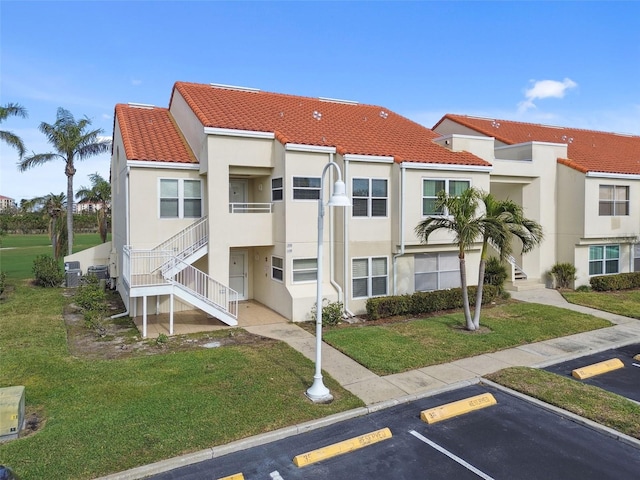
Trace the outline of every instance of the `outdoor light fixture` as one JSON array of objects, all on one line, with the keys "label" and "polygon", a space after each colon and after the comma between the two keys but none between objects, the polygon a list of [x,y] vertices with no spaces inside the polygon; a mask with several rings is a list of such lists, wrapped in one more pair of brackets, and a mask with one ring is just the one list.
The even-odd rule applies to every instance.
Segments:
[{"label": "outdoor light fixture", "polygon": [[335,162],[331,161],[325,165],[322,172],[318,203],[317,275],[316,316],[316,350],[315,371],[313,384],[306,392],[306,396],[315,403],[325,403],[330,402],[333,398],[328,388],[324,385],[321,369],[322,335],[322,303],[323,239],[324,209],[323,201],[324,183],[324,177],[329,167],[333,166],[337,172],[338,178],[334,185],[333,192],[331,198],[327,204],[330,207],[347,207],[351,206],[350,199],[347,197],[345,184],[342,180],[340,168]]}]

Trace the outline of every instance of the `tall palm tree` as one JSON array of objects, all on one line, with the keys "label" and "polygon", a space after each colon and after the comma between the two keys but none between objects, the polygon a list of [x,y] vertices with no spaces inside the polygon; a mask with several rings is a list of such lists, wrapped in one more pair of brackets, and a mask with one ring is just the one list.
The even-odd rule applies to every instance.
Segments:
[{"label": "tall palm tree", "polygon": [[102,243],[105,243],[107,238],[107,226],[108,210],[111,198],[111,188],[110,183],[97,173],[89,175],[91,183],[91,188],[81,187],[76,193],[76,199],[82,202],[89,202],[98,204],[101,207],[96,209],[96,213],[98,222],[98,228]]},{"label": "tall palm tree", "polygon": [[[26,109],[18,104],[10,103],[0,107],[0,123],[1,123],[11,116],[15,116],[25,118],[28,116]],[[8,131],[0,130],[0,139],[18,151],[20,158],[22,158],[25,152],[25,147],[23,141],[16,135]]]},{"label": "tall palm tree", "polygon": [[483,193],[481,199],[484,205],[485,227],[483,233],[483,241],[479,271],[478,284],[473,321],[475,329],[479,328],[482,294],[485,268],[488,256],[489,244],[493,243],[500,253],[501,261],[512,253],[512,237],[516,237],[521,241],[523,254],[529,252],[536,246],[540,244],[543,238],[543,233],[541,225],[534,221],[525,217],[522,207],[510,200],[497,200],[491,193]]},{"label": "tall palm tree", "polygon": [[42,121],[39,127],[40,131],[46,136],[49,142],[54,148],[55,152],[35,154],[22,158],[18,165],[19,170],[23,172],[32,167],[41,165],[55,159],[62,159],[65,163],[65,173],[67,177],[67,212],[68,254],[72,254],[73,244],[73,190],[73,178],[76,172],[74,160],[84,160],[95,155],[108,152],[112,142],[99,136],[104,132],[100,129],[85,131],[91,125],[91,121],[86,117],[76,121],[72,114],[66,109],[58,108],[56,121],[53,125]]},{"label": "tall palm tree", "polygon": [[58,195],[51,193],[42,197],[36,197],[24,203],[29,208],[39,208],[44,217],[48,220],[48,230],[53,250],[53,256],[57,261],[62,255],[62,251],[63,245],[68,235],[66,224],[63,220],[63,212],[65,211],[67,203],[65,194],[62,192]]},{"label": "tall palm tree", "polygon": [[431,234],[437,230],[444,229],[454,234],[454,241],[458,247],[458,255],[460,267],[460,273],[465,321],[467,330],[476,330],[470,311],[467,286],[465,253],[481,238],[485,229],[484,219],[477,214],[479,204],[481,197],[481,192],[474,188],[469,188],[457,196],[450,196],[444,191],[439,192],[436,202],[436,208],[445,212],[445,215],[429,217],[419,223],[415,228],[415,233],[423,243],[427,243]]}]

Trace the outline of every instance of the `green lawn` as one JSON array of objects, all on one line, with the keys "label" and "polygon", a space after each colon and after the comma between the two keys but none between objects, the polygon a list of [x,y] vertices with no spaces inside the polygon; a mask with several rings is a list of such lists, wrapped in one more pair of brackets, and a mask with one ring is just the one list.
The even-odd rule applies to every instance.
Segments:
[{"label": "green lawn", "polygon": [[542,370],[523,367],[512,367],[486,376],[490,380],[550,404],[569,411],[630,436],[640,439],[640,406],[630,400],[597,387],[585,384]]},{"label": "green lawn", "polygon": [[610,326],[609,322],[592,316],[544,305],[511,302],[482,310],[481,326],[489,328],[484,332],[468,332],[461,327],[464,323],[463,313],[457,313],[398,323],[328,329],[323,335],[324,340],[379,375],[392,374],[521,345],[557,337]]},{"label": "green lawn", "polygon": [[[1,237],[0,241],[1,243],[0,256],[0,270],[6,273],[9,279],[21,280],[32,278],[32,272],[33,260],[36,256],[44,254],[48,255],[52,255],[52,249],[50,239],[47,234],[35,234],[25,235],[12,234]],[[84,233],[80,234],[76,234],[74,240],[74,253],[94,246],[100,243],[100,239],[99,234],[91,234]],[[59,262],[63,265],[63,259]]]},{"label": "green lawn", "polygon": [[605,292],[598,292],[594,291],[584,292],[562,292],[564,298],[571,303],[585,306],[633,318],[640,319],[640,290],[629,290]]},{"label": "green lawn", "polygon": [[0,463],[11,466],[23,479],[87,479],[210,447],[282,427],[362,406],[361,401],[343,389],[328,375],[324,380],[336,398],[331,405],[314,405],[303,395],[313,379],[314,365],[300,353],[280,342],[192,350],[117,360],[86,360],[70,356],[67,349],[65,326],[61,314],[66,300],[61,289],[47,289],[17,285],[15,291],[0,301],[0,386],[25,385],[28,414],[35,412],[44,419],[44,424],[38,432],[8,443],[0,444]]}]

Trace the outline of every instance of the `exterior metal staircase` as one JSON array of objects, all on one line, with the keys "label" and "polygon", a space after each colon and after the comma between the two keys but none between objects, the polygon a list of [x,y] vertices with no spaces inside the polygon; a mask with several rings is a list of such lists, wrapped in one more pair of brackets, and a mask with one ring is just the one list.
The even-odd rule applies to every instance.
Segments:
[{"label": "exterior metal staircase", "polygon": [[123,265],[124,277],[129,286],[131,296],[142,296],[134,294],[137,288],[146,295],[174,294],[186,302],[229,325],[237,325],[238,295],[234,290],[215,280],[205,273],[192,266],[192,263],[201,258],[208,252],[208,222],[206,216],[150,250],[133,249],[129,246],[124,246]]}]

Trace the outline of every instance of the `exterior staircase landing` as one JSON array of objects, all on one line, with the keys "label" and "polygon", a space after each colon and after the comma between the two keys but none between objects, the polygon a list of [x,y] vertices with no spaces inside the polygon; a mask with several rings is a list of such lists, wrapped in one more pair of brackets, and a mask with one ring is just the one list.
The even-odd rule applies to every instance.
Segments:
[{"label": "exterior staircase landing", "polygon": [[505,289],[508,291],[516,291],[514,292],[533,290],[538,290],[545,289],[546,285],[539,279],[526,279],[520,280],[516,279],[515,281],[511,282],[505,282]]}]

